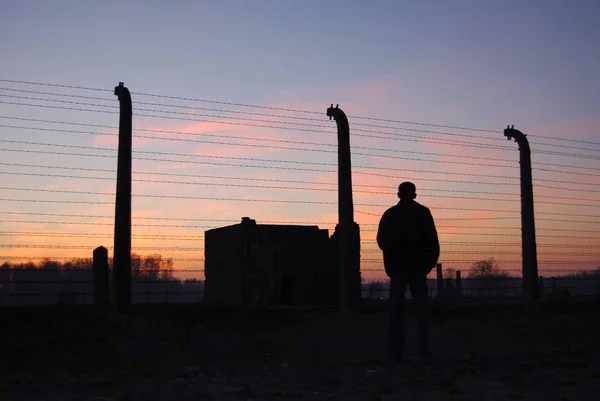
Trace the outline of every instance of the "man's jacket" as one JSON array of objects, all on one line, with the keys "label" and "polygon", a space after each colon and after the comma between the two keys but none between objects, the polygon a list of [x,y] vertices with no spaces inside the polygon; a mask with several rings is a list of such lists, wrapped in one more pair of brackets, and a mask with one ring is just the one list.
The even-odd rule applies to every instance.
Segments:
[{"label": "man's jacket", "polygon": [[383,214],[378,227],[377,242],[383,253],[385,270],[388,277],[405,273],[419,273],[427,274],[436,266],[440,252],[439,240],[433,218],[429,209],[413,200],[409,201],[401,200],[398,204],[390,208]]}]

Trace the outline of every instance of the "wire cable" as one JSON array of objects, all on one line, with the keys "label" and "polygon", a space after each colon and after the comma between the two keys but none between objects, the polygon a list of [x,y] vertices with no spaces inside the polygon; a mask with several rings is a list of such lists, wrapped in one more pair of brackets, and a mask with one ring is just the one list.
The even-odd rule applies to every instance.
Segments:
[{"label": "wire cable", "polygon": [[[97,238],[113,238],[114,233],[92,233],[70,232],[24,231],[0,231],[0,235],[11,236],[18,236],[50,238],[64,238],[65,236],[79,238],[86,238],[90,239]],[[446,246],[464,246],[477,247],[481,246],[490,247],[521,247],[521,242],[501,242],[479,241],[447,241],[441,240],[440,243]],[[133,239],[167,240],[180,241],[178,240],[191,241],[195,241],[204,240],[204,236],[184,235],[167,235],[162,234],[158,235],[132,235]],[[537,243],[538,247],[577,249],[600,249],[600,245],[580,244],[548,243]],[[363,248],[360,253],[374,253],[381,254],[380,249],[371,249]],[[494,251],[484,251],[487,252],[496,252]]]},{"label": "wire cable", "polygon": [[[564,216],[579,217],[598,218],[598,215],[590,215],[569,213],[545,212],[536,211],[535,214],[551,215]],[[475,211],[498,212],[504,212],[499,210],[489,209],[468,209],[444,207],[435,207],[435,209],[446,210],[460,210]],[[355,210],[354,213],[369,215],[381,217],[381,213],[379,214],[374,213]]]},{"label": "wire cable", "polygon": [[[83,245],[62,245],[54,244],[50,245],[46,244],[0,244],[0,248],[29,248],[64,249],[85,249],[87,250],[91,247]],[[165,247],[143,246],[136,246],[138,247],[133,247],[132,251],[139,250],[169,251],[190,251],[195,252],[200,251],[204,251],[204,248],[186,247]]]},{"label": "wire cable", "polygon": [[58,84],[43,83],[37,82],[20,80],[6,79],[0,79],[0,82],[4,82],[22,84],[53,87],[61,88],[76,89],[96,91],[109,92],[113,93],[114,90],[105,89],[70,85]]},{"label": "wire cable", "polygon": [[[142,135],[137,135],[133,138],[175,141],[215,144],[229,146],[249,147],[270,149],[311,152],[338,154],[333,150],[302,148],[256,144],[235,143],[211,140],[197,140],[178,138],[170,138]],[[423,162],[433,162],[453,164],[475,165],[485,167],[513,167],[510,165],[464,162],[445,160],[435,160],[419,158],[414,158],[406,156],[398,156],[369,153],[353,152],[353,156],[362,156],[396,160],[407,160]],[[93,135],[114,136],[118,136],[118,134],[102,133],[62,130],[42,128],[34,128],[4,125],[0,125],[0,127],[5,128],[21,129],[21,128],[47,131],[68,132],[72,133],[75,132]],[[427,152],[416,152],[406,151],[402,153],[414,153],[452,157],[478,159],[487,159],[475,157],[473,158],[467,156],[438,154]],[[581,167],[575,166],[563,166],[571,168],[585,168],[589,170],[595,170],[592,168]],[[2,140],[2,142],[12,142],[9,140]],[[517,161],[507,160],[512,163]],[[229,137],[237,139],[237,138],[229,136]],[[600,167],[596,170],[600,171]],[[256,141],[256,138],[251,139]],[[385,149],[378,149],[383,151]]]},{"label": "wire cable", "polygon": [[[206,111],[246,115],[266,117],[283,118],[306,121],[323,122],[323,118],[300,117],[291,115],[286,115],[270,114],[235,110],[219,109],[193,106],[159,103],[146,102],[135,100],[131,100],[134,105],[140,104],[149,106],[177,108]],[[114,99],[111,99],[98,97],[58,93],[8,88],[0,88],[0,90],[15,92],[74,98],[81,98],[91,100],[98,100],[114,102]],[[353,121],[352,126],[361,126],[397,130],[413,131],[411,129],[403,127],[385,126],[381,125],[357,122]],[[455,137],[458,136],[463,137],[501,141],[505,138],[456,133],[452,133],[451,135]],[[35,98],[22,96],[1,95],[3,96],[34,100],[57,101],[53,99]],[[85,103],[71,102],[66,103],[80,104],[94,106],[106,107],[105,105],[101,105]],[[450,134],[445,132],[431,131],[423,131],[438,134]],[[454,128],[450,126],[441,126],[445,128]],[[494,132],[501,133],[499,130]],[[110,106],[114,108],[119,106]]]},{"label": "wire cable", "polygon": [[[71,232],[44,232],[22,231],[0,231],[0,236],[17,236],[51,238],[63,238],[67,236],[70,238],[86,238],[90,239],[97,238],[113,238],[115,234],[110,234]],[[136,235],[132,235],[132,239],[138,240],[183,241],[199,241],[204,240],[204,236],[168,235],[161,234],[159,235]]]},{"label": "wire cable", "polygon": [[[249,188],[301,191],[328,192],[337,192],[337,188],[322,188],[302,187],[280,186],[241,184],[231,184],[219,182],[212,183],[208,182],[200,182],[161,180],[139,179],[134,179],[133,182],[140,182],[175,185],[212,186],[220,187]],[[487,198],[462,196],[442,195],[435,195],[429,194],[429,191],[436,192],[464,192],[478,194],[488,194],[504,196],[518,196],[518,194],[510,194],[499,192],[473,191],[426,189],[424,188],[419,191],[420,194],[431,197],[436,197],[448,199],[460,199],[490,201],[521,202],[517,199]],[[8,172],[0,171],[0,175],[32,176],[37,177],[65,178],[76,179],[114,181],[113,177],[101,177],[55,174],[32,173],[18,172]],[[587,198],[561,197],[559,196],[539,196],[536,198],[567,200],[596,202],[596,200]],[[376,191],[353,190],[353,193],[376,195],[385,195],[389,196],[390,192]],[[574,207],[580,204],[573,204]]]},{"label": "wire cable", "polygon": [[[218,159],[231,160],[238,160],[273,163],[312,165],[338,167],[335,163],[314,162],[256,158],[205,155],[189,154],[185,153],[167,152],[141,151],[132,151],[135,153],[183,157]],[[444,172],[429,170],[415,170],[398,168],[356,165],[355,168],[382,170],[407,171],[437,174],[460,175],[476,176],[494,178],[501,178],[506,179],[506,176],[487,174],[461,173]],[[63,144],[55,144],[39,142],[23,141],[18,141],[2,139],[0,142],[31,145],[65,148],[85,149],[99,151],[108,151],[114,153],[116,149],[97,147]],[[64,154],[68,155],[106,157],[111,157],[108,155],[70,154]],[[8,149],[2,148],[3,151],[27,151],[20,149]],[[554,180],[547,180],[553,182],[562,182]],[[34,151],[28,150],[28,152],[41,152],[39,151]],[[577,175],[582,173],[573,173]],[[185,163],[186,161],[179,161]]]},{"label": "wire cable", "polygon": [[[222,120],[235,120],[274,124],[293,125],[316,128],[330,128],[330,126],[321,124],[293,122],[278,120],[277,121],[261,119],[218,115],[175,111],[160,109],[152,109],[138,108],[135,110],[154,113],[158,113],[189,116],[207,118],[216,118]],[[72,104],[91,107],[118,108],[118,105],[108,105],[85,102],[69,101],[13,95],[4,95],[0,94],[3,97],[52,102],[67,104]],[[378,126],[382,128],[425,133],[430,133],[438,135],[445,135],[454,137],[460,136],[483,139],[495,139],[500,140],[500,138],[492,138],[473,135],[469,135],[427,130],[420,130],[396,127]],[[542,142],[537,142],[538,145],[565,148],[588,151],[600,151],[600,149],[594,149],[555,144]],[[403,134],[359,129],[354,128],[353,131],[368,132],[377,132],[381,134],[386,134],[403,136]],[[138,104],[149,104],[164,107],[175,107],[182,108],[182,106],[163,104],[157,104],[138,102]],[[286,116],[274,116],[281,118],[290,118]],[[355,125],[366,125],[359,123]],[[375,127],[373,124],[369,126]],[[260,113],[253,113],[256,115]]]},{"label": "wire cable", "polygon": [[[296,113],[318,115],[324,115],[325,113],[314,111],[268,106],[255,105],[242,103],[228,102],[212,100],[163,95],[139,92],[131,92],[140,96],[144,96],[205,103],[209,103],[258,109],[273,110]],[[352,119],[387,122],[399,124],[427,126],[432,127],[470,131],[486,132],[493,133],[502,133],[502,131],[494,129],[472,128],[452,125],[436,124],[403,120],[350,115],[348,117]],[[108,92],[113,92],[113,90],[80,86],[54,84],[20,80],[4,79],[0,79],[0,82],[2,82],[53,87]],[[560,141],[565,141],[582,143],[596,145],[600,145],[599,142],[554,137],[530,134],[529,136],[543,138]]]},{"label": "wire cable", "polygon": [[[229,201],[252,202],[283,203],[318,204],[336,204],[336,202],[326,201],[318,201],[279,199],[255,199],[235,198],[194,196],[172,195],[138,194],[132,194],[133,197],[142,197],[172,199],[185,199],[210,200]],[[60,193],[91,195],[108,196],[114,196],[114,193],[85,191],[51,189],[29,188],[5,187],[0,187],[1,190]],[[482,201],[495,201],[520,202],[520,200],[509,199],[481,198],[442,195],[428,195],[431,197],[477,200]],[[536,201],[540,204],[565,205],[583,207],[600,207],[600,204],[578,204],[558,202]],[[377,204],[354,203],[358,206],[384,207],[389,205]]]},{"label": "wire cable", "polygon": [[[330,172],[334,172],[337,170],[310,169],[298,167],[290,168],[279,166],[247,165],[191,160],[172,160],[166,159],[134,157],[134,159],[143,160],[171,162],[179,163],[198,164],[216,165],[236,167],[269,168],[268,169],[283,169],[295,171]],[[338,166],[332,163],[305,162],[299,161],[232,157],[209,155],[195,155],[189,154],[183,157],[232,160],[250,160],[258,162],[292,164],[327,166]],[[354,167],[358,169],[377,170],[388,170],[407,172],[415,172],[435,174],[475,176],[482,177],[508,179],[516,179],[516,177],[510,177],[488,174],[442,172],[430,170],[417,170],[371,166],[362,166],[358,165]],[[0,151],[32,153],[51,154],[57,155],[91,157],[116,158],[116,155],[93,154],[54,152],[36,150],[18,149],[0,148]],[[96,148],[73,145],[55,144],[48,144],[29,142],[28,144],[67,148],[87,148],[95,150],[116,152],[115,150],[106,148]],[[165,152],[133,151],[133,153],[152,154],[162,154],[181,157],[181,154]],[[358,174],[384,176],[383,174],[356,172]],[[3,142],[20,142],[23,144],[27,141],[18,141],[0,140]],[[562,182],[554,180],[546,180],[552,182]],[[567,183],[574,183],[571,181],[563,181]],[[578,184],[591,185],[593,184],[581,183]],[[397,176],[388,176],[392,178],[397,178]],[[540,182],[545,180],[538,179]]]},{"label": "wire cable", "polygon": [[[222,179],[231,180],[256,181],[261,181],[285,183],[295,183],[315,185],[324,185],[337,186],[338,184],[334,182],[327,182],[307,180],[279,179],[225,176],[176,173],[152,172],[148,171],[136,171],[135,174],[140,175],[151,175],[196,178]],[[16,163],[6,163],[0,162],[0,165],[5,166],[35,168],[69,170],[116,173],[115,169],[106,169],[45,165],[24,164]],[[534,184],[534,188],[543,188],[581,192],[600,193],[600,190],[585,189],[551,186],[540,184]],[[428,179],[432,181],[449,183],[486,184],[486,182],[467,181],[459,180],[442,180]],[[360,188],[372,188],[389,189],[390,186],[362,184],[353,184],[353,187]],[[438,191],[453,192],[497,194],[503,194],[499,193],[477,191],[470,191],[446,189]],[[424,190],[439,190],[434,188],[421,188]],[[515,183],[513,184],[503,184],[506,185],[518,186],[519,184]],[[589,186],[594,184],[585,184]]]},{"label": "wire cable", "polygon": [[[414,142],[473,147],[485,149],[494,149],[498,150],[515,151],[508,146],[492,145],[477,142],[468,142],[455,140],[433,139],[427,139],[422,136],[386,132],[381,131],[358,129],[353,129],[353,132],[364,132],[372,134],[355,134],[353,136],[393,140],[412,141]],[[218,119],[216,120],[201,120],[197,118],[171,116],[163,116],[152,114],[145,114],[136,112],[136,116],[165,119],[181,120],[199,122],[207,122],[233,125],[298,131],[323,133],[325,131],[305,128],[268,125],[223,121],[232,117],[214,116],[210,116]],[[0,101],[0,103],[23,106],[47,108],[110,114],[117,114],[120,112],[115,111],[101,110],[95,109],[45,105],[16,102]],[[142,109],[138,109],[142,111],[169,113],[165,111]],[[250,119],[243,119],[249,121],[269,122],[268,120]],[[576,147],[572,147],[557,145],[549,145],[576,149]],[[199,115],[194,113],[176,113],[179,114],[186,114]],[[585,148],[578,149],[591,151]],[[283,122],[270,122],[281,124]],[[327,131],[331,134],[335,133],[332,131]]]},{"label": "wire cable", "polygon": [[[112,226],[112,223],[102,223],[61,221],[27,220],[0,220],[0,222],[9,223],[20,223],[43,224],[81,225],[92,226],[97,226],[101,225],[108,226]],[[197,228],[208,229],[221,228],[216,226],[194,225],[170,224],[132,224],[132,226],[145,227],[176,228]],[[490,233],[485,233],[479,232],[475,233],[471,232],[444,232],[439,235],[468,235],[487,236],[510,237],[520,237],[520,234]],[[535,236],[539,238],[558,238],[569,239],[588,240],[586,239],[596,240],[598,237],[586,236],[544,235],[540,234]],[[362,230],[366,232],[373,231],[375,230]],[[365,239],[364,242],[370,242],[370,240]]]},{"label": "wire cable", "polygon": [[[586,155],[563,152],[537,150],[536,154],[545,154],[557,156],[574,157],[580,159],[587,159],[600,160],[600,156]],[[0,118],[13,119],[24,121],[33,121],[58,124],[62,123],[58,121],[34,119],[18,117],[0,116]],[[419,143],[423,141],[416,139],[393,138],[360,134],[352,134],[355,136],[371,138],[390,139],[410,141]],[[64,122],[61,124],[66,124],[92,127],[103,128],[114,128],[116,127],[102,125]],[[250,125],[230,122],[229,124],[235,125],[268,128],[291,129],[288,127],[277,127],[261,125]],[[364,149],[389,151],[382,148],[376,148],[353,146],[354,149]],[[196,122],[202,122],[225,123],[219,121],[209,120],[192,120]],[[296,129],[296,131],[313,132],[323,133],[323,131],[315,130],[308,130]],[[497,148],[499,149],[514,152],[514,150],[510,147]],[[286,140],[285,143],[307,143],[300,141],[294,141]],[[161,132],[161,130],[147,130],[145,131],[157,132]],[[331,144],[320,144],[323,146],[336,146]],[[444,142],[442,144],[451,145],[453,143]],[[194,134],[208,136],[209,134]],[[422,138],[419,136],[413,136],[416,138]],[[269,140],[265,138],[261,138],[261,140]],[[436,144],[440,144],[437,142],[430,142]],[[245,138],[249,140],[251,138]],[[493,147],[489,149],[495,149]],[[160,116],[155,117],[160,118]]]},{"label": "wire cable", "polygon": [[[230,146],[250,147],[283,150],[337,154],[336,150],[304,148],[284,146],[278,146],[259,144],[235,143],[212,140],[204,140],[142,135],[133,135],[134,138],[168,141],[175,141],[216,144]],[[140,131],[158,133],[170,133],[194,137],[201,136],[232,139],[237,140],[265,141],[279,143],[288,143],[318,146],[337,147],[333,144],[299,141],[250,137],[242,137],[227,135],[198,134],[154,129],[136,129],[133,131]],[[460,155],[440,153],[367,147],[363,146],[353,146],[353,149],[364,149],[385,152],[394,152],[402,154],[414,154],[458,158],[466,158],[472,160],[484,160],[501,161],[513,163],[518,161],[505,158],[481,157],[466,155]],[[435,160],[369,153],[353,152],[354,156],[363,156],[399,160],[411,160],[425,162],[434,162],[476,165],[488,167],[510,167],[510,165],[479,163],[464,163],[441,160]],[[71,130],[36,127],[30,127],[1,124],[1,128],[21,129],[26,130],[94,135],[118,137],[118,134],[91,131]],[[535,161],[534,165],[550,166],[575,169],[584,169],[590,171],[600,171],[600,168],[541,162]],[[117,129],[117,127],[106,126],[106,128]]]},{"label": "wire cable", "polygon": [[[20,211],[0,211],[0,214],[17,215],[54,216],[60,217],[83,218],[99,218],[112,219],[115,217],[111,215],[79,214],[61,213],[26,212]],[[227,223],[239,223],[239,219],[220,219],[192,218],[188,217],[182,218],[157,216],[155,217],[132,216],[132,220],[158,220],[181,221],[197,221]],[[260,220],[260,224],[293,224],[316,225],[335,225],[339,222],[333,221],[307,221],[285,220]],[[436,221],[460,221],[503,220],[520,220],[519,216],[509,217],[500,217],[488,216],[490,217],[472,218],[474,217],[460,218],[436,218]],[[550,218],[535,219],[538,222],[546,222],[544,221],[579,223],[600,224],[600,221],[589,220],[556,219]],[[367,213],[374,216],[381,217],[380,214]],[[362,224],[368,226],[376,226],[379,224]]]},{"label": "wire cable", "polygon": [[[337,163],[313,162],[286,160],[222,156],[189,154],[185,153],[148,151],[134,150],[133,153],[185,157],[250,161],[271,163],[312,165],[337,167]],[[356,165],[354,168],[370,170],[388,170],[405,172],[407,171],[432,174],[476,176],[481,177],[509,179],[518,179],[515,177],[508,177],[501,175],[451,172],[428,170],[385,167]],[[20,141],[1,139],[0,142],[19,144],[42,146],[65,148],[84,149],[98,151],[106,151],[115,153],[115,149],[108,148],[63,144],[54,144],[42,142]],[[53,152],[52,154],[98,157],[117,157],[113,155],[81,154]],[[551,180],[536,178],[537,181],[557,183],[561,183],[590,185],[594,184],[570,181]],[[0,148],[0,150],[5,151],[37,153],[45,153],[42,151]],[[600,177],[600,174],[585,173],[577,172],[564,172],[562,173]],[[176,162],[184,163],[213,164],[205,162],[194,162],[183,160],[179,160]],[[315,171],[330,172],[330,170],[305,170],[302,171]],[[275,166],[251,166],[259,168],[267,168]],[[471,163],[455,162],[459,164],[476,165]],[[547,171],[560,172],[557,170],[543,169]],[[250,167],[248,166],[238,166],[241,167]],[[295,168],[292,170],[299,170]],[[359,174],[362,172],[355,172]]]},{"label": "wire cable", "polygon": [[[133,151],[133,153],[164,155],[168,156],[187,157],[217,159],[250,161],[289,164],[305,164],[321,166],[329,166],[333,167],[338,166],[334,163],[315,162],[254,158],[191,154],[170,152],[137,151]],[[485,174],[443,172],[430,170],[411,169],[407,169],[387,167],[367,166],[358,165],[354,168],[382,170],[407,171],[436,174],[463,175],[496,178],[513,178],[499,175]],[[93,147],[76,145],[62,144],[53,144],[40,142],[20,141],[0,139],[0,142],[19,144],[44,146],[53,147],[82,149],[115,152],[115,150],[110,148]],[[599,177],[599,174],[576,172],[563,172],[558,170],[546,169],[537,169],[541,171]],[[594,185],[592,184],[569,181],[548,180],[537,178],[538,181],[562,183],[575,183],[587,185]],[[487,165],[475,163],[457,162],[452,162],[448,161],[448,163],[461,164],[473,166],[482,166],[509,167],[507,166]],[[0,148],[0,150],[6,151],[23,152],[41,152],[39,151]],[[110,157],[105,155],[90,155],[74,154],[72,153],[64,155]],[[430,160],[418,159],[421,161],[432,161]]]},{"label": "wire cable", "polygon": [[[441,140],[425,139],[421,136],[416,135],[400,134],[396,135],[386,132],[368,130],[354,129],[353,131],[374,133],[380,135],[366,134],[354,134],[352,136],[361,137],[407,141],[422,143],[428,143],[461,146],[468,146],[487,149],[493,149],[511,151],[515,151],[507,146],[502,146],[451,140]],[[151,114],[145,114],[136,112],[136,116],[153,118],[200,122],[204,122],[261,128],[266,128],[307,132],[336,134],[334,131],[326,131],[306,128],[296,127],[277,126],[261,124],[245,123],[218,120],[211,120],[172,116],[162,116]],[[111,114],[119,114],[119,112],[113,111],[71,107],[47,105],[33,104],[17,102],[0,101],[0,104],[6,104],[31,107],[37,107],[64,110]]]}]

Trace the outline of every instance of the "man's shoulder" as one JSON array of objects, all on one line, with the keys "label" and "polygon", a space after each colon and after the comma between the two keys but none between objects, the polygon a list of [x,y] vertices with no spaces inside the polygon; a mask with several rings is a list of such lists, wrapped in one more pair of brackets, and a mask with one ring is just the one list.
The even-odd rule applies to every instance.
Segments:
[{"label": "man's shoulder", "polygon": [[413,201],[405,205],[400,202],[392,206],[385,211],[382,216],[383,217],[389,216],[398,213],[414,213],[415,209],[416,209],[425,214],[431,214],[430,209],[427,207],[413,200]]},{"label": "man's shoulder", "polygon": [[397,205],[393,205],[395,206],[390,207],[382,214],[382,218],[390,215],[391,214],[395,213],[395,212],[397,209]]},{"label": "man's shoulder", "polygon": [[421,204],[417,202],[415,202],[418,206],[423,212],[430,213],[430,209],[424,205]]},{"label": "man's shoulder", "polygon": [[418,218],[424,219],[422,218],[427,219],[431,216],[432,216],[430,209],[424,205],[421,204],[415,201],[413,201],[413,206],[415,211],[416,208],[417,212],[416,215],[420,217]]}]

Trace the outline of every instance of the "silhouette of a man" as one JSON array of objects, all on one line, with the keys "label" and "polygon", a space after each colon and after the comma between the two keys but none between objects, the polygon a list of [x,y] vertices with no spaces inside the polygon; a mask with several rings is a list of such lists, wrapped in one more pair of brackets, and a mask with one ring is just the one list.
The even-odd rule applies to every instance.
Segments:
[{"label": "silhouette of a man", "polygon": [[398,189],[399,202],[384,213],[379,224],[377,236],[377,243],[383,253],[385,271],[390,280],[390,317],[388,337],[389,356],[392,362],[401,362],[405,339],[404,316],[404,300],[407,285],[410,289],[418,327],[418,351],[421,356],[429,356],[429,340],[427,310],[428,297],[427,276],[437,263],[440,252],[439,241],[434,221],[429,209],[415,201],[416,195],[416,186],[410,182],[403,182]]}]

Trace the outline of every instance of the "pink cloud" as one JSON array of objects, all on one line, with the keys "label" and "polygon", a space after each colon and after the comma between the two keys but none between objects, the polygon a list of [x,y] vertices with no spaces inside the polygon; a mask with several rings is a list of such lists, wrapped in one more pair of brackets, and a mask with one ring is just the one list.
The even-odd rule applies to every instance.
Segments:
[{"label": "pink cloud", "polygon": [[[202,122],[194,124],[163,126],[159,129],[155,128],[147,128],[137,131],[136,135],[159,137],[165,139],[169,137],[170,141],[147,140],[166,145],[186,149],[192,146],[212,153],[216,152],[220,155],[256,155],[270,153],[292,152],[296,148],[315,148],[308,144],[285,143],[294,132],[279,129],[223,124],[217,122],[211,123]],[[276,117],[269,117],[273,122],[266,125],[277,126],[287,123],[288,119]],[[255,125],[262,125],[258,122],[247,121],[244,116],[235,115],[243,120],[235,120],[236,123]]]},{"label": "pink cloud", "polygon": [[88,190],[91,188],[98,188],[94,185],[89,180],[80,179],[71,179],[70,181],[66,181],[66,179],[60,181],[46,184],[40,186],[40,189],[68,190]]},{"label": "pink cloud", "polygon": [[198,145],[194,149],[194,153],[199,156],[210,157],[208,156],[239,157],[245,157],[256,156],[268,153],[277,152],[282,152],[281,150],[275,149],[268,149],[256,147],[241,146],[241,145],[232,143],[233,146],[204,144]]},{"label": "pink cloud", "polygon": [[[99,135],[94,137],[93,146],[100,147],[114,147],[116,150],[118,147],[119,141],[117,136]],[[147,139],[143,138],[135,137],[135,135],[132,139],[132,144],[134,148],[149,145],[157,142],[158,140]]]},{"label": "pink cloud", "polygon": [[[117,149],[119,141],[118,136],[118,129],[114,129],[107,132],[94,136],[92,142],[92,146],[99,147],[107,147]],[[155,141],[148,139],[136,137],[135,133],[133,133],[132,143],[134,147],[139,147],[148,145],[153,143]]]},{"label": "pink cloud", "polygon": [[173,129],[173,131],[177,131],[185,133],[192,133],[196,134],[216,132],[225,131],[238,131],[245,130],[246,127],[237,125],[227,124],[227,121],[216,121],[214,122],[202,122],[186,124]]}]

